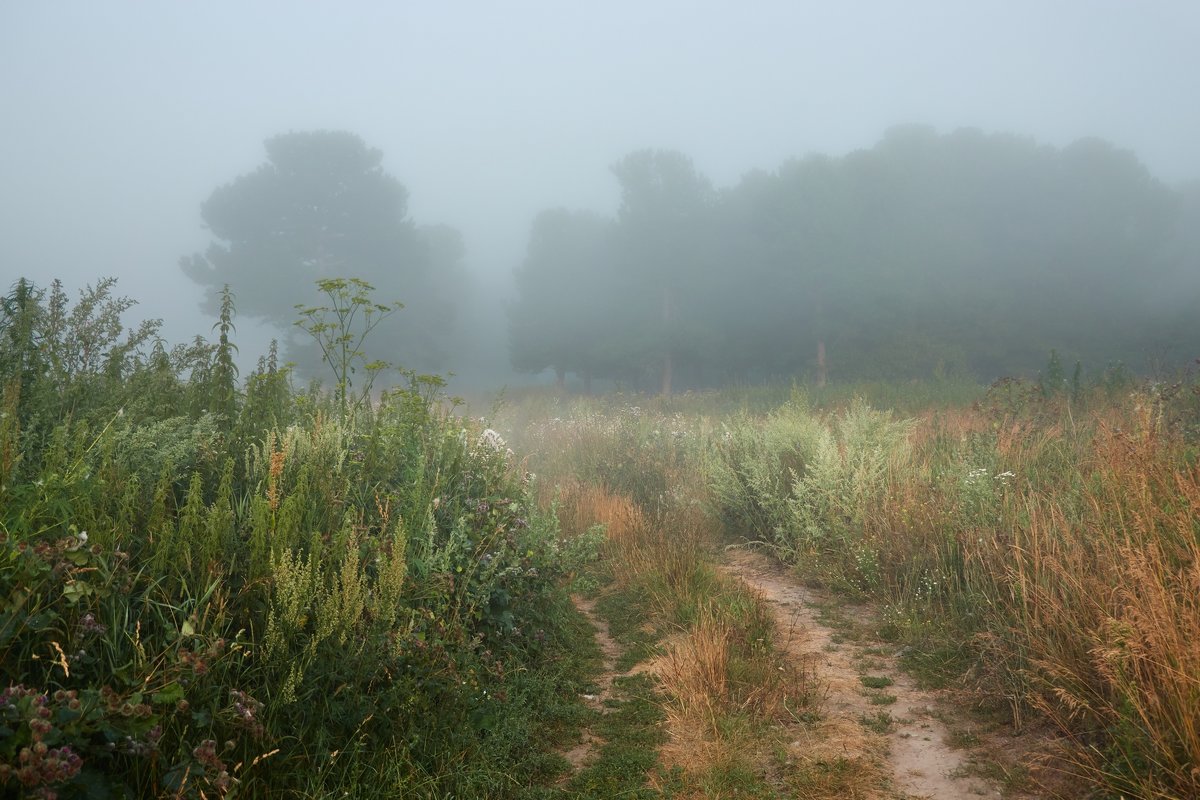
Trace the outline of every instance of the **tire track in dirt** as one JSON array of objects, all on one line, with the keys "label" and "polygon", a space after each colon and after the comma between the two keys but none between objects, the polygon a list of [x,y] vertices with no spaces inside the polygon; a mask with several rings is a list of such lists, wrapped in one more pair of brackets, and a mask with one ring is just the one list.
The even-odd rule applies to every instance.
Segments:
[{"label": "tire track in dirt", "polygon": [[[911,678],[899,669],[895,655],[885,655],[896,647],[877,641],[838,644],[834,631],[820,621],[812,606],[830,602],[833,597],[802,585],[781,566],[760,552],[738,547],[728,549],[722,568],[762,594],[775,609],[776,621],[787,650],[810,664],[826,693],[822,711],[831,731],[851,731],[874,719],[883,727],[882,711],[893,717],[887,734],[873,733],[873,737],[882,738],[884,747],[872,748],[886,761],[881,766],[891,774],[891,787],[903,797],[936,800],[1006,796],[998,785],[967,774],[968,755],[948,744],[949,729],[940,719],[952,711],[938,692],[919,689]],[[893,681],[885,691],[896,698],[892,705],[873,705],[862,684],[862,661],[868,649],[872,675],[885,675]]]}]

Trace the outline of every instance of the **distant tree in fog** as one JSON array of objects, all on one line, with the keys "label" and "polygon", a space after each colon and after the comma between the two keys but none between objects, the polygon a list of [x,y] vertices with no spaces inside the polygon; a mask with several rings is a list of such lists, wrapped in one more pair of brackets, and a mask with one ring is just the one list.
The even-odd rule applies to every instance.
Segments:
[{"label": "distant tree in fog", "polygon": [[[1142,368],[1187,364],[1200,353],[1200,189],[1195,184],[1173,189],[1154,179],[1133,154],[1096,139],[1084,139],[1063,148],[1046,147],[1026,138],[966,129],[943,135],[923,126],[891,128],[875,147],[838,158],[812,156],[748,175],[734,187],[715,192],[683,154],[648,150],[630,154],[613,168],[623,195],[617,218],[609,225],[593,224],[608,242],[588,246],[602,257],[576,260],[568,284],[592,287],[580,296],[589,313],[608,322],[580,338],[595,357],[583,370],[643,386],[652,374],[662,390],[787,377],[846,379],[899,379],[960,372],[984,379],[1038,372],[1051,351],[1098,371],[1117,360]],[[526,367],[581,371],[576,312],[542,315],[519,348],[514,328],[514,365],[530,357],[535,342],[562,352]],[[537,279],[520,278],[518,309],[545,306]],[[544,220],[533,231],[531,259],[546,234]]]},{"label": "distant tree in fog", "polygon": [[616,268],[621,272],[630,290],[621,297],[627,312],[623,327],[626,356],[633,362],[645,359],[658,363],[659,387],[664,396],[671,393],[675,371],[681,358],[687,360],[703,338],[705,326],[695,315],[698,298],[702,296],[708,270],[704,269],[706,229],[714,196],[710,182],[696,170],[690,158],[674,150],[643,150],[629,154],[611,168],[621,187],[621,201],[615,231],[618,247]]},{"label": "distant tree in fog", "polygon": [[534,373],[553,368],[560,388],[567,372],[577,373],[589,384],[593,375],[602,373],[606,355],[602,349],[606,334],[613,324],[610,274],[606,271],[611,265],[605,258],[612,222],[595,215],[558,209],[542,212],[533,222],[526,258],[515,274],[519,297],[509,309],[510,361],[517,371]]},{"label": "distant tree in fog", "polygon": [[[297,315],[295,306],[315,301],[315,282],[322,278],[360,278],[375,286],[378,299],[403,302],[406,308],[382,325],[375,342],[388,349],[382,356],[410,367],[429,368],[438,366],[453,319],[452,293],[462,284],[462,242],[456,231],[442,226],[422,229],[407,218],[407,190],[382,168],[383,155],[350,132],[318,131],[281,134],[264,142],[268,160],[256,170],[217,188],[201,206],[201,216],[216,240],[205,253],[180,260],[186,275],[207,289],[205,307],[215,314],[221,287],[228,284],[236,296],[239,312],[271,323],[291,335]],[[320,360],[309,342],[292,338],[288,355],[305,367],[314,368]]]}]

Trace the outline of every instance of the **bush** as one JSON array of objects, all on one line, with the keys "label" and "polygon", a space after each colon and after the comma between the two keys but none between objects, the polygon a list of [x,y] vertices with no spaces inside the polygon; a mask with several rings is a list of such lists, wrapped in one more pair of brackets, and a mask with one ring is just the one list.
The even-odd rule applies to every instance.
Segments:
[{"label": "bush", "polygon": [[[94,326],[94,314],[41,308],[41,295],[27,287],[3,316],[4,414],[0,422],[0,791],[80,796],[309,796],[351,792],[358,796],[470,794],[486,783],[489,796],[519,796],[522,784],[495,778],[546,746],[532,718],[574,695],[579,637],[561,587],[588,550],[563,546],[554,517],[538,510],[524,472],[496,434],[445,412],[434,380],[415,376],[374,404],[355,408],[319,392],[295,395],[281,369],[266,361],[220,415],[190,401],[213,379],[156,347],[144,353],[135,344],[103,362],[80,362],[68,373],[22,368],[51,341],[76,342]],[[162,403],[117,406],[89,388],[117,380],[122,398],[154,392]],[[68,320],[57,333],[46,326],[53,319]]]}]

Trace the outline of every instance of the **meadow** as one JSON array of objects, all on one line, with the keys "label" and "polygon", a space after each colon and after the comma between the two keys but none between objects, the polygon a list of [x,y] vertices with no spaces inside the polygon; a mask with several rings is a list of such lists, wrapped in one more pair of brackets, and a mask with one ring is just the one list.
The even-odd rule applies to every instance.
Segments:
[{"label": "meadow", "polygon": [[[578,482],[561,503],[567,529],[593,519],[617,520],[606,559],[620,586],[635,586],[647,608],[706,645],[659,645],[669,662],[661,677],[669,709],[709,708],[717,697],[740,708],[734,674],[747,675],[730,643],[771,639],[728,632],[755,619],[748,611],[714,620],[722,601],[711,570],[722,545],[755,543],[792,568],[801,580],[836,591],[847,606],[863,603],[878,612],[878,634],[902,648],[906,668],[924,684],[963,690],[976,711],[1016,731],[1035,727],[1053,747],[1040,767],[1054,785],[1094,796],[1174,798],[1200,795],[1200,727],[1200,649],[1200,388],[1192,378],[1169,384],[1139,382],[1121,370],[1109,370],[1092,381],[1001,381],[989,388],[932,384],[878,385],[730,391],[662,399],[525,397],[515,402],[513,429],[527,431],[522,446],[541,460],[541,470]],[[610,508],[626,502],[656,520],[657,537],[630,535],[629,512]],[[840,796],[842,784],[821,795],[809,778],[776,775],[775,784],[807,796]],[[766,735],[729,739],[730,725],[709,714],[728,752]],[[695,700],[698,677],[687,672],[709,675],[708,707]],[[863,398],[884,399],[886,411]]]},{"label": "meadow", "polygon": [[[926,685],[953,686],[1009,728],[1045,728],[1056,747],[1047,768],[1096,796],[1163,798],[1200,796],[1200,409],[1195,379],[1149,384],[1112,370],[1089,382],[1007,380],[986,388],[960,382],[750,388],[672,397],[571,397],[547,390],[512,397],[486,422],[445,396],[439,378],[408,373],[382,394],[351,383],[349,364],[377,367],[355,348],[342,349],[334,389],[302,388],[272,351],[243,379],[233,366],[231,298],[209,340],[166,348],[150,324],[126,332],[118,320],[128,306],[103,281],[71,305],[59,289],[20,284],[4,298],[0,347],[0,780],[3,793],[42,797],[642,797],[885,797],[874,763],[845,761],[822,750],[821,685],[793,659],[765,601],[721,567],[725,546],[753,544],[844,603],[876,610],[879,635],[902,649],[908,670]],[[620,651],[608,665],[580,603],[592,603]],[[596,753],[572,768],[565,751],[594,740]],[[600,681],[612,687],[599,709],[587,704]]]}]

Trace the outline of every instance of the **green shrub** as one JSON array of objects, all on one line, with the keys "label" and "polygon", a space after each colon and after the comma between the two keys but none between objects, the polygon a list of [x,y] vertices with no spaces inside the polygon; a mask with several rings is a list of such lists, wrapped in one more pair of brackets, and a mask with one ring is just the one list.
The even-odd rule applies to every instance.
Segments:
[{"label": "green shrub", "polygon": [[[53,791],[59,796],[322,796],[346,793],[379,797],[464,795],[486,786],[488,796],[519,796],[524,783],[500,777],[523,760],[536,762],[545,746],[536,719],[577,695],[579,632],[562,587],[589,552],[562,544],[554,516],[537,511],[525,473],[495,434],[445,411],[435,378],[414,376],[374,404],[349,404],[316,390],[296,395],[271,356],[215,414],[196,398],[231,375],[217,348],[199,340],[187,351],[119,345],[103,285],[73,314],[58,291],[48,309],[29,287],[0,313],[0,386],[5,386],[0,429],[0,793]],[[120,350],[106,360],[77,359],[65,370],[26,369],[47,336],[67,353],[81,341],[102,341]],[[120,389],[106,400],[96,387]]]}]

